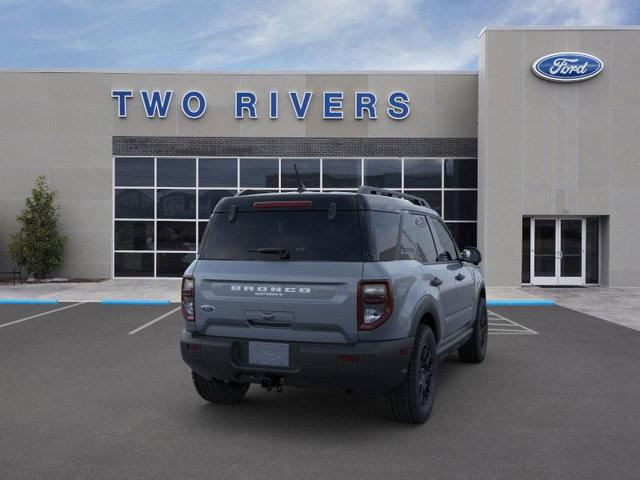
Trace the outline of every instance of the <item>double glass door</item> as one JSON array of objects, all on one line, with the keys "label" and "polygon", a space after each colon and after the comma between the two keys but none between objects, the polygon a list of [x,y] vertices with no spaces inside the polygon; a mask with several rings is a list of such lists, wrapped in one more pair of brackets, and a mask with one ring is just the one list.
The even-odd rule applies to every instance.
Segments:
[{"label": "double glass door", "polygon": [[535,285],[581,285],[585,284],[586,223],[584,218],[533,218],[531,227],[531,283]]}]

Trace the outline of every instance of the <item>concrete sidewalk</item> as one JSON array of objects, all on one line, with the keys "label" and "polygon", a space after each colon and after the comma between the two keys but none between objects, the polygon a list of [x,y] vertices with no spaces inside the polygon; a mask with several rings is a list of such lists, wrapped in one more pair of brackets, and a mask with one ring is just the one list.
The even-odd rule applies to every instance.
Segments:
[{"label": "concrete sidewalk", "polygon": [[[499,301],[530,301],[551,300],[559,305],[635,329],[640,331],[640,288],[616,288],[596,286],[581,288],[502,287],[487,287],[487,296],[489,303]],[[104,300],[139,300],[179,302],[181,279],[111,279],[98,282],[69,283],[27,284],[13,286],[9,284],[0,284],[0,299],[24,299],[39,300],[54,299],[60,302],[98,302]]]}]

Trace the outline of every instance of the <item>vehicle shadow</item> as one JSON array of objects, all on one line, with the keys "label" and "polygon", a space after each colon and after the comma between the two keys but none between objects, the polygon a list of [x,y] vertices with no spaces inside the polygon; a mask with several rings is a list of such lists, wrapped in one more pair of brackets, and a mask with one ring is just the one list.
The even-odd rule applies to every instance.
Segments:
[{"label": "vehicle shadow", "polygon": [[[196,422],[203,428],[228,428],[240,432],[254,433],[261,429],[288,435],[297,435],[302,429],[318,433],[342,431],[349,432],[356,428],[360,430],[379,427],[383,425],[387,428],[394,426],[401,428],[408,427],[396,422],[389,407],[388,394],[379,395],[349,394],[341,390],[307,389],[287,387],[279,394],[274,390],[268,392],[257,385],[253,385],[242,403],[231,405],[202,404],[198,409]],[[438,373],[435,412],[438,408],[438,403],[445,402],[449,383],[455,381],[456,373],[465,366],[454,356],[439,365]]]}]

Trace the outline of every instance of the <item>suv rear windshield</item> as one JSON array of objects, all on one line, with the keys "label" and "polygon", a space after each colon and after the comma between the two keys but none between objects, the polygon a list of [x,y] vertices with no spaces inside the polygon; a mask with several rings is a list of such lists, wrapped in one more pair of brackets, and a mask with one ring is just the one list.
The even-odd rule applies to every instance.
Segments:
[{"label": "suv rear windshield", "polygon": [[214,214],[201,250],[200,258],[204,260],[254,260],[295,261],[363,261],[363,250],[361,230],[357,211],[339,211],[333,220],[329,220],[328,212],[319,210],[281,211],[239,211],[233,221],[229,221],[229,213],[223,212]]}]

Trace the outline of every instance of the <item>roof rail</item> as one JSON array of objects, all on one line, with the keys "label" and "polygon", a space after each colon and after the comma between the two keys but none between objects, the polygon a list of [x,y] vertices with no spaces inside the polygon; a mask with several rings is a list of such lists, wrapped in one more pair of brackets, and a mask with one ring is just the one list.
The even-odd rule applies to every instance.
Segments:
[{"label": "roof rail", "polygon": [[[255,191],[259,189],[255,189],[247,188],[248,189],[243,189],[234,195],[234,197],[238,197],[243,196],[256,194],[261,193],[263,193],[259,191],[257,192]],[[279,193],[276,191],[272,192],[275,193]]]},{"label": "roof rail", "polygon": [[366,194],[397,198],[404,199],[416,205],[422,206],[427,208],[431,208],[427,201],[425,199],[409,194],[387,189],[367,186],[360,186],[357,192],[359,194]]}]

